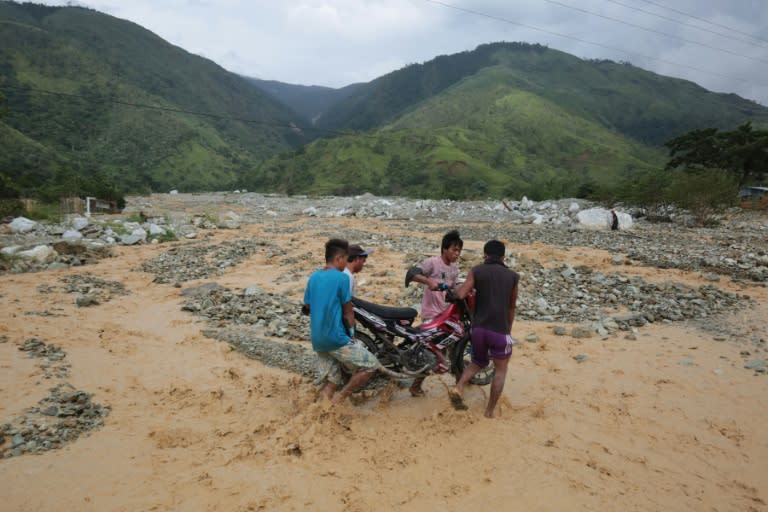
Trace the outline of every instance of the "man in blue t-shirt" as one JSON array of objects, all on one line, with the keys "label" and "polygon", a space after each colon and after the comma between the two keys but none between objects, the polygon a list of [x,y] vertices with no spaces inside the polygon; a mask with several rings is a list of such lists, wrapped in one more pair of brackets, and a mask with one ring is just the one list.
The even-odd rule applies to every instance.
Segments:
[{"label": "man in blue t-shirt", "polygon": [[[354,340],[355,319],[351,299],[349,278],[343,271],[347,264],[349,245],[346,240],[332,239],[325,244],[325,268],[316,271],[310,276],[304,296],[304,304],[310,315],[311,338],[313,349],[318,354],[318,364],[321,382],[325,382],[322,394],[334,403],[339,403],[369,380],[379,366],[378,360],[358,341]],[[342,369],[352,375],[346,385],[335,395],[337,387],[343,383]]]}]

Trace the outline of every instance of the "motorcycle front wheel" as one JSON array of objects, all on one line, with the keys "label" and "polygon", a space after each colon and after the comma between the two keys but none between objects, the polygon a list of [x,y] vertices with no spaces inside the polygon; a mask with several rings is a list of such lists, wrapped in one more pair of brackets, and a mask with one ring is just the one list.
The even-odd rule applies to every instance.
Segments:
[{"label": "motorcycle front wheel", "polygon": [[[457,354],[454,360],[455,374],[458,380],[466,367],[471,363],[472,351],[472,347],[469,335],[457,343],[455,355]],[[495,372],[494,364],[492,360],[488,366],[480,370],[470,381],[471,384],[483,386],[491,383]]]}]

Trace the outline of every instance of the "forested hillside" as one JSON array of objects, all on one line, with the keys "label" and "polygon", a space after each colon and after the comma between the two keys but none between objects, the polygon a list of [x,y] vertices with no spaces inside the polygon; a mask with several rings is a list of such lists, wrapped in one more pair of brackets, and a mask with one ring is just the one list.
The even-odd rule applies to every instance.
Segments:
[{"label": "forested hillside", "polygon": [[497,43],[407,66],[370,82],[334,89],[244,78],[168,43],[135,24],[80,7],[56,7],[0,2],[0,193],[34,195],[52,199],[66,193],[102,195],[102,191],[220,190],[234,187],[307,194],[368,193],[460,198],[527,194],[535,198],[566,196],[609,197],[667,163],[665,142],[693,129],[730,129],[749,121],[757,128],[768,126],[768,109],[734,95],[711,93],[691,82],[660,76],[626,64],[585,60],[535,44]]},{"label": "forested hillside", "polygon": [[[295,113],[239,76],[228,72],[209,60],[185,52],[132,23],[80,7],[56,7],[0,2],[0,90],[6,97],[7,112],[0,122],[0,171],[23,191],[38,189],[43,185],[67,186],[96,175],[129,190],[211,190],[234,186],[240,175],[274,153],[302,143],[301,137],[287,127],[290,122],[301,123]],[[191,115],[182,111],[210,113],[214,116]],[[51,91],[63,94],[47,94],[41,91]]]},{"label": "forested hillside", "polygon": [[662,143],[689,130],[711,127],[732,128],[748,120],[763,125],[768,119],[768,109],[737,96],[709,92],[690,82],[657,75],[632,66],[608,61],[586,61],[542,46],[517,43],[484,44],[473,51],[436,58],[426,63],[412,65],[358,87],[351,95],[335,103],[318,119],[317,126],[332,131],[349,131],[348,135],[314,143],[297,152],[276,156],[244,176],[249,186],[289,192],[403,194],[430,197],[479,197],[526,194],[538,198],[565,196],[615,197],[618,191],[646,173],[664,167],[668,154]]},{"label": "forested hillside", "polygon": [[345,100],[358,91],[367,87],[367,84],[354,84],[338,89],[319,86],[309,86],[290,84],[272,80],[263,80],[255,78],[245,77],[253,84],[272,95],[282,103],[288,106],[312,124],[317,123],[326,112],[334,105]]}]

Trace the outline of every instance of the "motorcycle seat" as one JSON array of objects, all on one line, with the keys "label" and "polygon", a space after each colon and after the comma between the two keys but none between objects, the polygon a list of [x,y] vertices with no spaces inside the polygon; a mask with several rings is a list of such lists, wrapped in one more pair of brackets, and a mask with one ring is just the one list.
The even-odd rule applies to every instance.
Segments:
[{"label": "motorcycle seat", "polygon": [[412,320],[416,317],[418,313],[414,308],[402,307],[393,307],[380,305],[368,302],[353,296],[352,301],[355,306],[362,308],[382,318],[394,320]]}]

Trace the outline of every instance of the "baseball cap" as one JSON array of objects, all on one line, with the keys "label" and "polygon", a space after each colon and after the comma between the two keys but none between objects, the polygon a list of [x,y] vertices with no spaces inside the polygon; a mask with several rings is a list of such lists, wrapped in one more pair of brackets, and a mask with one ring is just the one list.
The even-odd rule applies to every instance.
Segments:
[{"label": "baseball cap", "polygon": [[356,244],[349,245],[348,256],[352,258],[364,256],[366,257],[375,251],[372,249],[364,250],[360,245]]}]

